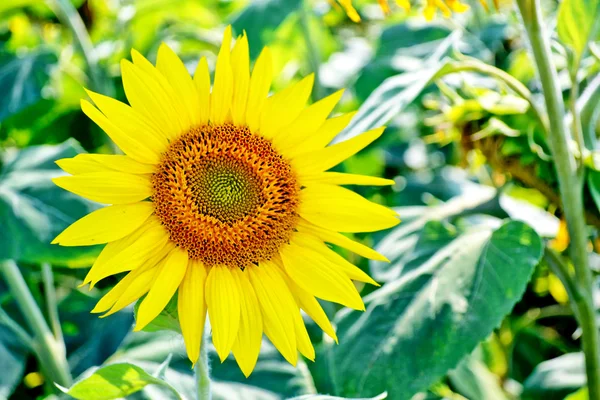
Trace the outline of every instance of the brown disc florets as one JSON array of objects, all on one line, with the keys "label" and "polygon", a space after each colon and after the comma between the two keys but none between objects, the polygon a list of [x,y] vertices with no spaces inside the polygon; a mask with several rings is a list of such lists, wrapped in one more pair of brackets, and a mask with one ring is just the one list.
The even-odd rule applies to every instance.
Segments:
[{"label": "brown disc florets", "polygon": [[221,265],[243,268],[271,258],[283,243],[287,242],[296,224],[299,193],[300,189],[290,165],[273,147],[271,142],[251,132],[248,128],[226,124],[217,126],[208,125],[192,129],[170,145],[152,178],[155,213],[168,231],[172,241],[187,251],[191,259],[199,259],[208,266]]}]

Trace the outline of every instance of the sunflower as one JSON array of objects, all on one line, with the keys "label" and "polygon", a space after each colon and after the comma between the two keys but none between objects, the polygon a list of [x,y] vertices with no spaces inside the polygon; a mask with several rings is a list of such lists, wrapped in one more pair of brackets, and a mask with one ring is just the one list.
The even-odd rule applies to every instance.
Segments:
[{"label": "sunflower", "polygon": [[107,276],[128,272],[98,303],[92,312],[111,315],[144,296],[138,308],[135,330],[140,330],[157,317],[176,294],[178,316],[189,359],[194,363],[198,360],[205,319],[208,312],[214,345],[222,362],[232,351],[243,373],[248,377],[257,362],[263,331],[288,362],[296,364],[299,352],[313,361],[315,354],[299,310],[303,310],[336,342],[336,333],[316,297],[363,311],[365,305],[351,280],[377,284],[366,274],[332,250],[326,243],[333,244],[371,259],[386,260],[378,253],[338,232],[369,232],[392,227],[400,221],[394,211],[370,201],[339,185],[393,185],[393,180],[327,171],[380,137],[384,128],[374,129],[344,142],[326,146],[351,120],[353,113],[327,118],[343,94],[339,91],[307,107],[314,79],[313,74],[274,95],[268,96],[272,79],[271,56],[268,47],[263,50],[250,74],[247,36],[239,36],[231,50],[232,34],[228,26],[218,55],[212,91],[207,60],[201,59],[192,78],[177,55],[164,43],[159,49],[155,67],[137,51],[132,51],[133,62],[123,60],[121,64],[124,89],[130,106],[88,90],[92,103],[82,99],[82,111],[106,132],[126,155],[83,154],[56,162],[69,175],[53,179],[60,188],[107,205],[72,224],[52,242],[65,246],[106,244],[83,282],[91,287]]}]

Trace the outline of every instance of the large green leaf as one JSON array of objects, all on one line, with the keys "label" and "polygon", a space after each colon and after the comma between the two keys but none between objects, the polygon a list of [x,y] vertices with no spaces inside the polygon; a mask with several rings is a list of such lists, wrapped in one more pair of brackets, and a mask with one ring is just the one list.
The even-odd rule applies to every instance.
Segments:
[{"label": "large green leaf", "polygon": [[562,399],[567,395],[576,391],[586,384],[586,379],[583,353],[569,353],[553,359],[540,363],[524,383],[523,397],[527,399],[552,400]]},{"label": "large green leaf", "polygon": [[53,52],[45,48],[41,47],[22,55],[16,55],[8,53],[0,54],[0,94],[0,122],[8,117],[33,104],[42,98],[42,90],[49,79],[52,66],[57,62],[57,57]]},{"label": "large green leaf", "polygon": [[542,253],[542,241],[533,229],[520,222],[510,221],[495,230],[485,228],[473,229],[463,234],[441,249],[419,267],[401,275],[399,279],[389,283],[365,298],[366,313],[343,309],[336,318],[340,345],[333,347],[330,354],[333,378],[338,394],[346,396],[372,396],[387,390],[392,399],[410,399],[412,395],[429,387],[453,367],[481,341],[487,337],[520,298]]},{"label": "large green leaf", "polygon": [[268,41],[266,36],[270,34],[275,29],[287,18],[289,14],[299,8],[302,3],[300,0],[257,0],[252,2],[233,20],[232,25],[238,35],[245,30],[248,37],[251,58],[255,59]]},{"label": "large green leaf", "polygon": [[53,264],[77,267],[88,265],[92,262],[99,251],[98,246],[82,247],[63,247],[49,244],[53,238],[73,222],[96,209],[98,205],[66,191],[58,187],[50,180],[54,177],[63,174],[54,163],[57,159],[74,156],[82,151],[79,145],[72,139],[60,145],[53,146],[49,145],[35,146],[19,151],[14,150],[3,154],[3,167],[0,171],[0,219],[3,223],[0,232],[0,259],[10,258],[15,260],[33,263],[49,262]]},{"label": "large green leaf", "polygon": [[600,15],[600,1],[596,0],[563,0],[559,7],[557,19],[557,28],[559,39],[566,45],[570,46],[573,50],[577,59],[581,57],[587,46],[588,41],[593,31],[595,22]]},{"label": "large green leaf", "polygon": [[0,374],[0,399],[8,399],[21,380],[25,369],[26,356],[28,352],[24,345],[20,343],[13,333],[0,323],[0,358],[3,370]]},{"label": "large green leaf", "polygon": [[141,368],[135,365],[126,363],[118,363],[99,368],[90,375],[78,381],[70,389],[60,388],[66,393],[73,398],[83,400],[110,400],[122,398],[139,391],[148,385],[159,385],[168,389],[177,399],[181,398],[175,389],[171,387],[168,383],[149,374]]}]

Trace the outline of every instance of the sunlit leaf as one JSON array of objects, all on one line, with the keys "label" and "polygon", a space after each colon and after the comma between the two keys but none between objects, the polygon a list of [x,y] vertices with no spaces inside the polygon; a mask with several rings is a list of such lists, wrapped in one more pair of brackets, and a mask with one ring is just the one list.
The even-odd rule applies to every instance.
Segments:
[{"label": "sunlit leaf", "polygon": [[563,0],[560,4],[557,19],[557,27],[558,35],[561,41],[572,48],[575,53],[576,58],[580,58],[585,50],[593,30],[594,23],[600,14],[600,2],[596,0]]},{"label": "sunlit leaf", "polygon": [[139,367],[131,364],[123,363],[105,366],[98,369],[89,376],[77,381],[70,389],[60,388],[67,394],[79,400],[109,400],[122,398],[139,391],[148,385],[159,385],[168,389],[177,399],[181,398],[175,389],[163,380],[154,377]]}]

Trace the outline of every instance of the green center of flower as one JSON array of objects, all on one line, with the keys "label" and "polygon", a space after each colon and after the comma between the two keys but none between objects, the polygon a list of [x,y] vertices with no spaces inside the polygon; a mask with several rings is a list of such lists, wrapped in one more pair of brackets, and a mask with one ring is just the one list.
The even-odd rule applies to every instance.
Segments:
[{"label": "green center of flower", "polygon": [[225,159],[212,159],[197,165],[197,174],[189,178],[188,182],[192,189],[192,195],[200,213],[204,215],[213,217],[223,222],[232,222],[253,213],[261,203],[260,183],[248,166]]}]

